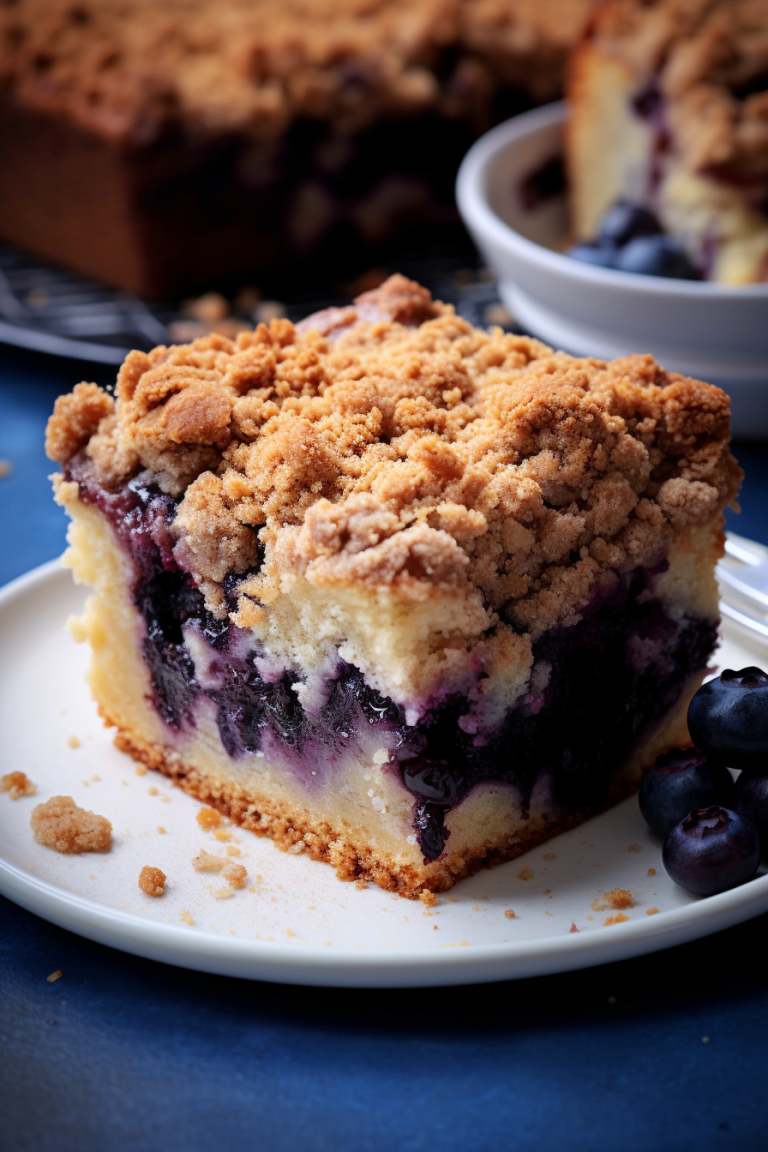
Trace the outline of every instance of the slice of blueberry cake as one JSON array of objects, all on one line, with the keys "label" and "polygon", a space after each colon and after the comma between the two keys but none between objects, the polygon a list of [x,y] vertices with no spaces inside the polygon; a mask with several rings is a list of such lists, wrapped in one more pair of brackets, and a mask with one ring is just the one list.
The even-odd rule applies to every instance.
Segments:
[{"label": "slice of blueberry cake", "polygon": [[573,225],[579,240],[602,239],[604,214],[619,200],[651,210],[657,225],[649,229],[647,214],[639,214],[640,232],[633,247],[617,252],[617,266],[629,271],[702,278],[730,284],[746,284],[768,280],[768,4],[763,0],[612,0],[600,8],[572,60],[569,93],[571,117],[567,137]]},{"label": "slice of blueberry cake", "polygon": [[445,889],[478,867],[510,859],[633,790],[658,753],[686,739],[685,712],[715,645],[718,617],[714,564],[721,551],[723,509],[736,495],[741,472],[730,454],[728,397],[716,388],[664,371],[646,355],[607,363],[572,358],[525,337],[475,329],[417,285],[397,276],[350,306],[317,314],[296,326],[282,319],[230,341],[221,336],[128,356],[118,375],[116,398],[90,383],[59,399],[48,429],[48,452],[62,467],[55,490],[72,518],[67,564],[96,591],[75,630],[92,645],[91,688],[121,748],[279,846],[334,863],[341,878],[363,877],[409,896]]}]

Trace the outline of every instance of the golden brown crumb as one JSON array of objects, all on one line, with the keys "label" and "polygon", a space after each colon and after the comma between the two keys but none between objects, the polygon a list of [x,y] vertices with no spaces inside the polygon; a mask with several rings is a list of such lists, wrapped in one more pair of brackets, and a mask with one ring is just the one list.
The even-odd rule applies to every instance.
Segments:
[{"label": "golden brown crumb", "polygon": [[159,789],[155,786],[151,786],[147,791],[150,796],[154,796],[158,795]]},{"label": "golden brown crumb", "polygon": [[428,908],[432,908],[438,903],[436,895],[432,892],[424,891],[420,893],[419,900]]},{"label": "golden brown crumb", "polygon": [[167,876],[160,869],[150,866],[144,866],[139,874],[138,885],[141,890],[146,894],[153,897],[158,897],[164,895]]},{"label": "golden brown crumb", "polygon": [[227,855],[231,857],[239,857],[241,854],[241,850],[237,846],[233,845],[229,845],[225,850]]},{"label": "golden brown crumb", "polygon": [[0,792],[8,792],[11,800],[17,800],[24,796],[34,795],[37,790],[36,785],[28,778],[24,772],[19,771],[15,771],[5,775],[0,778]]},{"label": "golden brown crumb", "polygon": [[33,810],[30,823],[37,841],[64,854],[77,854],[87,852],[105,852],[110,850],[112,843],[112,825],[106,818],[77,806],[71,796],[55,796],[46,802],[38,805]]},{"label": "golden brown crumb", "polygon": [[521,870],[518,874],[518,879],[524,881],[528,881],[534,878],[534,871],[530,867],[526,865]]},{"label": "golden brown crumb", "polygon": [[206,830],[210,830],[218,827],[221,823],[222,818],[221,813],[215,809],[208,807],[203,807],[198,812],[196,816],[196,820],[201,827]]},{"label": "golden brown crumb", "polygon": [[505,918],[510,919],[516,919],[516,914],[513,909],[507,909],[504,913]]},{"label": "golden brown crumb", "polygon": [[205,872],[220,872],[228,863],[227,859],[210,854],[203,848],[198,856],[192,860],[192,864],[196,871]]},{"label": "golden brown crumb", "polygon": [[163,834],[165,834],[166,830],[164,826],[163,826],[158,825],[157,828],[158,833]]},{"label": "golden brown crumb", "polygon": [[179,917],[182,921],[190,926],[194,926],[195,922],[188,910],[185,909],[180,911]]},{"label": "golden brown crumb", "polygon": [[646,915],[650,916],[651,915],[658,914],[660,910],[656,907],[652,907],[646,910]]},{"label": "golden brown crumb", "polygon": [[73,735],[68,738],[67,743],[69,747],[73,749],[77,749],[81,747],[81,743],[80,739],[75,735]]},{"label": "golden brown crumb", "polygon": [[608,908],[619,909],[631,908],[635,906],[635,901],[630,891],[622,888],[617,888],[604,893],[602,897],[598,897],[592,902],[591,907],[593,911],[602,911]]},{"label": "golden brown crumb", "polygon": [[62,970],[56,970],[46,977],[47,982],[52,983],[58,980],[63,975]]},{"label": "golden brown crumb", "polygon": [[628,917],[622,913],[618,913],[617,915],[607,917],[603,926],[608,926],[628,921]]},{"label": "golden brown crumb", "polygon": [[647,875],[650,876],[654,876],[657,874],[655,868],[652,867],[648,869]]},{"label": "golden brown crumb", "polygon": [[232,833],[227,830],[220,828],[218,828],[213,830],[213,836],[217,841],[226,843],[232,839]]},{"label": "golden brown crumb", "polygon": [[241,889],[245,887],[247,879],[247,870],[243,865],[234,863],[228,863],[221,872],[222,878],[233,888]]},{"label": "golden brown crumb", "polygon": [[146,775],[148,771],[147,767],[143,764],[137,763],[135,767],[135,771],[137,775],[142,776]]},{"label": "golden brown crumb", "polygon": [[224,899],[228,899],[234,896],[234,891],[230,888],[223,888],[211,888],[210,890],[214,898],[221,900]]}]

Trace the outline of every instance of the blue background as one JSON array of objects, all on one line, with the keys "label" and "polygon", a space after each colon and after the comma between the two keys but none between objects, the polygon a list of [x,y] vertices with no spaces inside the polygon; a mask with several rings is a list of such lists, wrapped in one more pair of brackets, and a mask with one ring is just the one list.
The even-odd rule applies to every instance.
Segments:
[{"label": "blue background", "polygon": [[[83,1152],[92,1148],[144,1152],[206,1152],[210,1149],[326,1152],[430,1152],[528,1150],[768,1149],[768,916],[666,953],[563,976],[469,988],[393,992],[312,990],[204,976],[136,959],[77,938],[0,899],[0,1149],[4,1152]],[[0,583],[60,554],[64,543],[64,516],[51,500],[42,431],[55,397],[81,379],[112,380],[112,371],[0,348],[0,457],[12,461],[13,473],[0,481]],[[768,543],[768,445],[752,442],[735,446],[747,474],[740,517],[730,517],[734,530]],[[63,977],[51,985],[45,977],[58,968]]]}]

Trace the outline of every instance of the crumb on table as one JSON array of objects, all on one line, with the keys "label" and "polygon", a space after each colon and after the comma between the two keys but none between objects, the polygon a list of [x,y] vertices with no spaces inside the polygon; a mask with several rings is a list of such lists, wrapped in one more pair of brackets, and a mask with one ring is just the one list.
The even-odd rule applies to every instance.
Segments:
[{"label": "crumb on table", "polygon": [[77,749],[81,747],[81,742],[78,736],[72,734],[67,741],[68,746],[73,749]]},{"label": "crumb on table", "polygon": [[420,901],[428,908],[434,907],[438,902],[435,893],[428,891],[422,891],[419,896]]},{"label": "crumb on table", "polygon": [[238,857],[242,854],[240,848],[234,845],[229,845],[225,850],[227,855],[231,857]]},{"label": "crumb on table", "polygon": [[185,923],[190,926],[194,926],[195,922],[188,910],[184,909],[179,912],[179,918]]},{"label": "crumb on table", "polygon": [[534,872],[530,867],[526,865],[521,870],[518,874],[518,878],[523,881],[527,881],[534,878]]},{"label": "crumb on table", "polygon": [[245,887],[247,879],[247,870],[242,864],[230,863],[221,871],[221,875],[232,888],[240,889]]},{"label": "crumb on table", "polygon": [[628,921],[629,917],[620,912],[616,915],[607,917],[603,926],[609,926]]},{"label": "crumb on table", "polygon": [[158,868],[146,865],[141,870],[138,881],[138,886],[143,892],[149,896],[156,897],[162,896],[165,892],[166,876],[164,872]]},{"label": "crumb on table", "polygon": [[145,765],[141,763],[137,763],[135,767],[135,773],[140,776],[144,776],[148,773],[148,769]]},{"label": "crumb on table", "polygon": [[228,899],[234,896],[234,890],[230,887],[223,887],[219,888],[211,888],[212,895],[217,899]]},{"label": "crumb on table", "polygon": [[203,829],[210,830],[219,826],[222,819],[221,814],[215,809],[208,807],[202,807],[198,812],[196,818],[197,822]]},{"label": "crumb on table", "polygon": [[653,915],[658,914],[660,910],[656,907],[651,907],[646,910],[646,915],[649,916]]},{"label": "crumb on table", "polygon": [[232,838],[232,833],[225,829],[221,828],[215,828],[213,831],[214,838],[221,842],[229,842]]},{"label": "crumb on table", "polygon": [[79,808],[71,796],[54,796],[45,803],[37,805],[32,811],[30,823],[37,841],[64,854],[77,854],[87,852],[108,852],[112,845],[112,825],[109,820],[88,810]]},{"label": "crumb on table", "polygon": [[656,869],[652,867],[648,869],[647,875],[650,876],[655,876],[656,874]]},{"label": "crumb on table", "polygon": [[580,931],[573,920],[571,926],[569,930],[569,933],[577,933]]},{"label": "crumb on table", "polygon": [[513,909],[507,909],[504,913],[505,918],[510,919],[516,919],[516,914]]},{"label": "crumb on table", "polygon": [[202,849],[197,857],[193,858],[192,863],[195,870],[201,872],[220,872],[228,863],[226,858],[213,855]]},{"label": "crumb on table", "polygon": [[36,785],[21,771],[14,771],[5,775],[0,778],[0,792],[8,792],[11,800],[17,800],[24,796],[34,795],[37,790]]}]

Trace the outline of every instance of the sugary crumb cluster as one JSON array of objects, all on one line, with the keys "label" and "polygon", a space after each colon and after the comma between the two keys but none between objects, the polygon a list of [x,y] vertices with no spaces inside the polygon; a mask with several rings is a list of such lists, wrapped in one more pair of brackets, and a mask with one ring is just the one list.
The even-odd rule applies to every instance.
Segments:
[{"label": "sugary crumb cluster", "polygon": [[674,134],[675,144],[689,168],[718,175],[739,184],[768,182],[768,7],[763,0],[647,0],[642,5],[633,0],[614,0],[600,9],[589,37],[598,47],[629,62],[638,75],[638,88],[650,76],[658,74],[659,90],[665,101],[665,119]]},{"label": "sugary crumb cluster", "polygon": [[161,487],[181,499],[172,528],[177,562],[200,582],[212,611],[227,612],[221,583],[228,572],[242,573],[239,622],[250,623],[278,596],[284,577],[300,575],[317,587],[387,589],[413,601],[476,587],[491,610],[505,614],[516,627],[537,632],[571,611],[607,569],[626,570],[661,560],[675,532],[708,522],[735,497],[741,474],[729,451],[729,400],[721,390],[661,369],[648,355],[608,362],[570,357],[525,337],[476,329],[403,277],[395,277],[348,308],[324,312],[296,327],[282,319],[231,341],[214,335],[185,346],[130,353],[118,376],[117,404],[94,384],[83,384],[58,401],[48,431],[48,454],[64,464],[84,448],[104,483],[118,485],[144,468]]},{"label": "sugary crumb cluster", "polygon": [[165,892],[165,887],[167,879],[166,875],[161,869],[147,865],[142,867],[138,880],[138,885],[142,892],[153,897],[157,897],[162,896]]},{"label": "sugary crumb cluster", "polygon": [[244,131],[259,141],[279,136],[292,122],[303,116],[331,121],[344,135],[380,116],[435,110],[445,116],[487,117],[495,89],[501,84],[521,86],[539,99],[551,99],[561,86],[565,55],[595,0],[343,0],[168,0],[160,5],[151,0],[22,0],[0,6],[0,78],[20,101],[58,113],[64,112],[85,127],[117,139],[145,145],[179,122],[198,137],[229,131]]},{"label": "sugary crumb cluster", "polygon": [[38,805],[33,810],[30,822],[35,837],[38,842],[64,854],[78,854],[86,852],[105,852],[110,850],[112,842],[112,826],[109,820],[88,810],[79,808],[71,796],[55,796],[46,802]]},{"label": "sugary crumb cluster", "polygon": [[0,793],[8,793],[11,800],[17,800],[25,796],[30,796],[35,794],[37,790],[36,785],[21,771],[14,771],[4,775],[0,779]]}]

